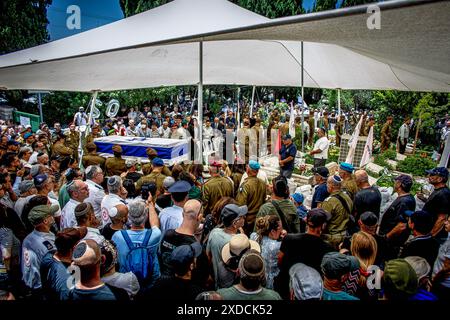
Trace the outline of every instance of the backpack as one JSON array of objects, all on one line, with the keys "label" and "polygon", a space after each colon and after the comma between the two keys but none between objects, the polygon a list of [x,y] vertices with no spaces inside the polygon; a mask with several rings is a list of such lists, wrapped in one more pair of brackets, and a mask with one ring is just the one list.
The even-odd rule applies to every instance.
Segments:
[{"label": "backpack", "polygon": [[121,233],[129,249],[129,251],[126,257],[125,269],[134,273],[138,279],[140,283],[152,274],[153,268],[153,255],[149,252],[148,245],[152,233],[152,229],[147,229],[145,235],[143,242],[138,244],[133,244],[126,230],[121,230]]}]

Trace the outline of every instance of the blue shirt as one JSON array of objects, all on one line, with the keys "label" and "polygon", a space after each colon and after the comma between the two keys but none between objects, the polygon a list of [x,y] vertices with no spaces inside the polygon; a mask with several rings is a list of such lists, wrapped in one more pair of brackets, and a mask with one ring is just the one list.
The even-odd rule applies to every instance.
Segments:
[{"label": "blue shirt", "polygon": [[302,219],[305,218],[307,215],[308,210],[307,209],[304,205],[301,205],[297,207],[297,214],[301,220]]},{"label": "blue shirt", "polygon": [[181,224],[183,220],[183,208],[173,205],[162,210],[159,215],[161,232],[163,233],[167,230],[173,229],[177,229]]},{"label": "blue shirt", "polygon": [[69,274],[66,267],[62,262],[57,260],[53,257],[53,253],[47,253],[44,257],[41,264],[41,268],[42,286],[45,291],[46,298],[53,301],[67,300],[69,291],[69,287],[67,285],[67,281],[69,277]]},{"label": "blue shirt", "polygon": [[293,160],[285,163],[281,169],[286,170],[293,170],[294,168],[295,158],[297,153],[297,149],[295,145],[292,142],[289,146],[283,145],[280,151],[281,160],[285,160],[286,159],[290,156],[293,157]]},{"label": "blue shirt", "polygon": [[317,186],[313,196],[312,201],[311,209],[313,209],[317,207],[318,203],[323,202],[329,195],[328,190],[327,192],[327,187],[326,183],[320,184],[322,185]]},{"label": "blue shirt", "polygon": [[[159,264],[157,256],[157,248],[161,239],[161,230],[157,227],[152,227],[152,233],[148,245],[148,250],[149,254],[153,255],[153,274],[151,275],[152,281],[149,282],[153,283],[160,275],[160,271]],[[116,244],[118,253],[119,272],[124,273],[130,271],[126,267],[127,256],[129,252],[128,246],[121,233],[121,231],[116,231],[113,236],[111,240]],[[145,234],[148,229],[144,229],[140,230],[126,230],[133,244],[139,244],[143,242]]]}]

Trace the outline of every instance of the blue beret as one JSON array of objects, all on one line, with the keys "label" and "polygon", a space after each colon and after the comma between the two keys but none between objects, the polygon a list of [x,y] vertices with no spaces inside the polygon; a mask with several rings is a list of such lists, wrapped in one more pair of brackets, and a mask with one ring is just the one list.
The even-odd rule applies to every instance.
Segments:
[{"label": "blue beret", "polygon": [[33,134],[28,132],[28,134],[27,132],[24,136],[24,139],[27,139],[33,135]]},{"label": "blue beret", "polygon": [[303,203],[304,199],[304,196],[300,193],[295,193],[290,196],[298,203]]},{"label": "blue beret", "polygon": [[162,159],[157,157],[152,160],[152,165],[159,167],[164,166],[164,163]]},{"label": "blue beret", "polygon": [[353,165],[348,163],[343,162],[341,163],[340,164],[340,169],[341,169],[348,172],[352,173],[354,170],[354,169]]},{"label": "blue beret", "polygon": [[257,161],[253,160],[251,160],[250,159],[249,164],[250,169],[255,170],[259,170],[261,166],[260,165]]},{"label": "blue beret", "polygon": [[176,182],[167,190],[171,193],[188,193],[192,187],[191,184],[186,181],[182,180]]}]

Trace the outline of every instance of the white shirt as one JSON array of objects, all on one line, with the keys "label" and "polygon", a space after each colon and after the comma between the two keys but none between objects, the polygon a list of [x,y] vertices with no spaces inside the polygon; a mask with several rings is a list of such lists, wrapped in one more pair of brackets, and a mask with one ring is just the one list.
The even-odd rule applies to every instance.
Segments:
[{"label": "white shirt", "polygon": [[318,139],[314,145],[313,151],[319,149],[323,151],[319,153],[317,153],[313,155],[314,159],[327,159],[328,157],[329,142],[327,138],[325,137],[321,137],[323,138]]},{"label": "white shirt", "polygon": [[208,140],[212,138],[214,134],[213,129],[210,125],[210,127],[205,127],[207,126],[203,127],[203,138]]},{"label": "white shirt", "polygon": [[37,162],[37,158],[38,152],[34,151],[33,152],[29,159],[28,163],[31,165],[36,164]]},{"label": "white shirt", "polygon": [[75,212],[74,214],[75,207],[81,203],[71,198],[67,204],[64,207],[61,212],[61,217],[62,215],[61,222],[61,229],[73,227],[77,227],[78,225],[75,216]]},{"label": "white shirt", "polygon": [[127,137],[128,136],[138,136],[138,128],[136,126],[133,128],[132,128],[129,126],[126,130]]},{"label": "white shirt", "polygon": [[159,130],[159,134],[161,138],[169,138],[170,136],[171,130],[168,126],[165,130],[163,127],[160,127]]},{"label": "white shirt", "polygon": [[117,209],[115,207],[120,204],[126,204],[126,203],[122,198],[115,194],[109,194],[104,197],[101,203],[102,229],[107,223],[111,222],[110,215],[112,214],[114,217]]},{"label": "white shirt", "polygon": [[93,207],[95,215],[101,222],[102,219],[102,206],[101,208],[102,201],[105,196],[105,193],[103,187],[97,184],[91,180],[86,180],[86,184],[88,185],[89,191],[89,197],[83,202],[88,203],[89,201]]},{"label": "white shirt", "polygon": [[409,135],[409,127],[405,122],[400,128],[398,133],[398,137],[401,139],[408,139]]},{"label": "white shirt", "polygon": [[100,246],[105,239],[104,236],[100,234],[100,230],[96,228],[87,227],[87,233],[85,237],[84,236],[84,240],[94,240]]}]

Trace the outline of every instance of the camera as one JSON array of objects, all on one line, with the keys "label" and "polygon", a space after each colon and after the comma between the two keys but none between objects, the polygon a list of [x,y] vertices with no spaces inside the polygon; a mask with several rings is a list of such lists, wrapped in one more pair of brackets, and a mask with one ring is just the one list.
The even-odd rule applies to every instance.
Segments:
[{"label": "camera", "polygon": [[151,197],[155,197],[157,189],[156,184],[153,182],[152,182],[142,185],[141,191],[141,195],[142,199],[147,200],[150,194],[153,196]]}]

